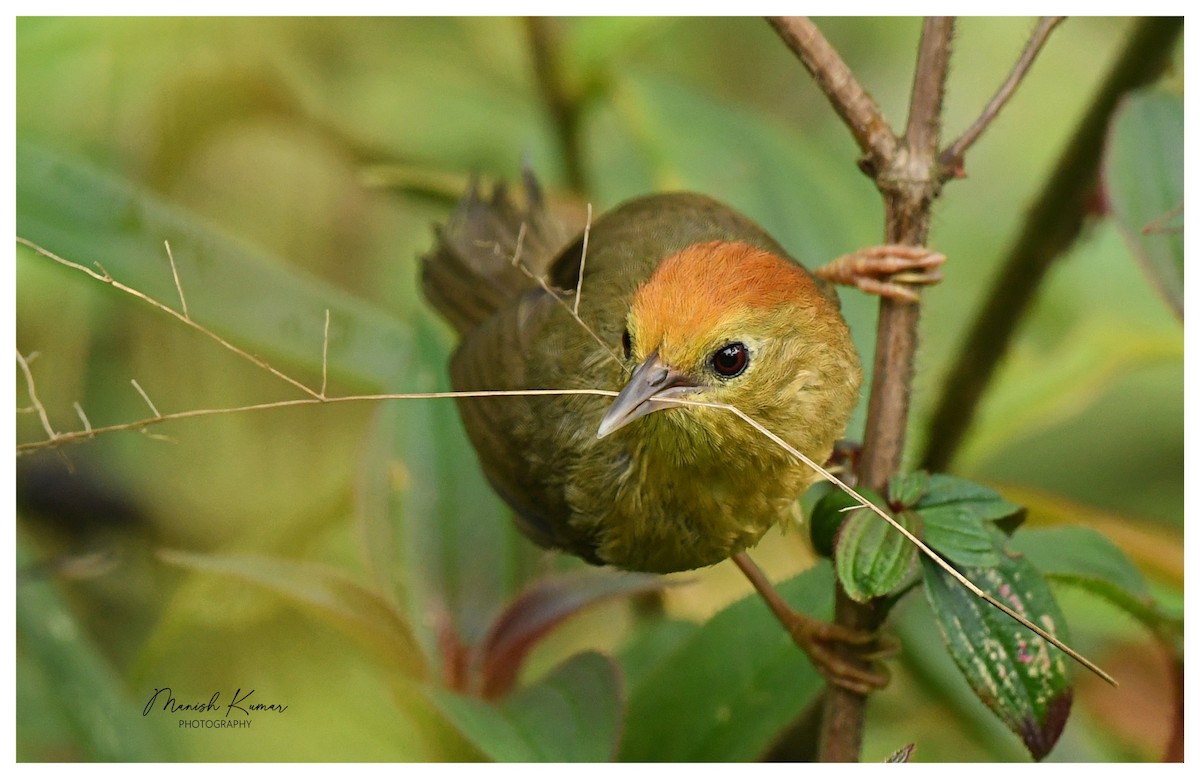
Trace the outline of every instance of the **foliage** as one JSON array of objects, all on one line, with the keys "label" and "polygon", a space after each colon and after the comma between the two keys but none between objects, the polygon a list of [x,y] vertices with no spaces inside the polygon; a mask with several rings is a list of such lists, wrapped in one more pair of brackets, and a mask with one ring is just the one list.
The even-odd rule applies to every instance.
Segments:
[{"label": "foliage", "polygon": [[[118,567],[18,585],[17,758],[23,760],[606,760],[750,760],[772,752],[822,684],[763,605],[719,565],[664,590],[657,606],[628,607],[659,581],[604,576],[534,550],[515,531],[481,475],[449,402],[432,400],[265,411],[162,425],[169,443],[120,432],[63,451],[81,477],[68,476],[56,455],[21,458],[18,469],[19,566],[121,549]],[[790,55],[761,20],[576,19],[558,24],[561,80],[575,104],[586,193],[566,193],[567,162],[527,56],[529,30],[517,19],[40,19],[17,20],[17,234],[176,307],[178,297],[163,242],[168,240],[193,319],[312,387],[321,386],[324,311],[329,310],[328,379],[332,394],[444,390],[449,331],[419,302],[415,261],[471,173],[512,178],[524,155],[568,208],[582,194],[599,211],[649,189],[686,188],[710,193],[755,217],[797,256],[813,264],[878,239],[877,195],[853,167],[854,148]],[[956,468],[965,478],[911,475],[890,484],[887,500],[953,563],[1002,589],[1031,579],[1089,593],[1065,612],[1082,649],[1101,663],[1132,646],[1155,668],[1157,648],[1093,603],[1115,604],[1171,648],[1181,644],[1182,574],[1169,573],[1182,539],[1182,334],[1158,293],[1178,304],[1182,235],[1136,231],[1175,208],[1176,96],[1154,94],[1131,100],[1114,125],[1105,187],[1113,208],[1045,286]],[[157,311],[20,246],[15,255],[17,340],[55,430],[77,429],[76,400],[94,427],[146,417],[133,377],[163,412],[259,403],[299,393]],[[1036,689],[1012,621],[967,598],[870,516],[854,517],[834,542],[837,512],[817,547],[837,559],[837,575],[862,597],[899,597],[921,578],[928,598],[904,598],[894,617],[906,647],[927,647],[930,608],[966,680],[933,657],[906,657],[868,724],[867,760],[916,742],[913,759],[1012,759],[1017,737],[991,730],[965,688],[990,689],[968,636],[994,635],[1008,660],[987,668],[1014,675],[996,709],[1040,758],[1061,726],[1062,672]],[[925,296],[914,431],[923,429],[923,403],[1035,190],[1128,26],[1126,19],[1077,19],[1062,25],[1000,123],[939,206],[933,241],[949,258],[946,283]],[[245,683],[292,708],[245,738],[164,728],[140,716],[145,697],[164,682],[197,697]],[[907,94],[916,29],[910,19],[820,22],[895,122]],[[949,124],[968,123],[1024,43],[1026,20],[963,20],[950,90]],[[833,566],[810,567],[796,533],[772,537],[759,548],[789,602],[828,617]],[[1016,505],[982,484],[1015,484],[1067,499],[1071,523],[1104,509],[1127,530],[1119,547],[1082,528],[1037,526],[1055,519],[1032,503],[1025,527],[1006,537]],[[1158,759],[1163,739],[1141,739],[1119,752],[1106,717],[1071,717],[1049,759]],[[46,473],[60,498],[86,476],[137,510],[95,504],[72,519],[59,502],[25,497]],[[850,291],[842,299],[860,354],[871,354],[875,302]],[[1074,709],[1102,706],[1131,686],[1117,693],[1077,686]],[[1032,612],[1064,623],[1049,590],[1037,585]],[[18,442],[45,436],[35,414],[18,415]],[[1036,710],[1034,728],[1012,712]],[[31,402],[18,376],[18,407]]]}]

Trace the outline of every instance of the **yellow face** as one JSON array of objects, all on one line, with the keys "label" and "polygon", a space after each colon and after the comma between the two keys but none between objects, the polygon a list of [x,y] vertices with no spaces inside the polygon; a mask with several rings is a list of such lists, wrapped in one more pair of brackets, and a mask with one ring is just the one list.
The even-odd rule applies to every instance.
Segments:
[{"label": "yellow face", "polygon": [[[696,245],[666,259],[634,295],[621,345],[632,376],[600,426],[600,438],[651,412],[680,407],[673,397],[735,405],[748,413],[760,413],[796,400],[793,395],[812,385],[819,369],[823,323],[832,322],[845,329],[834,304],[819,292],[811,278],[798,265],[746,244],[716,242]],[[693,406],[670,416],[683,423],[710,419],[710,415]],[[834,348],[843,350],[848,339],[835,339]]]}]

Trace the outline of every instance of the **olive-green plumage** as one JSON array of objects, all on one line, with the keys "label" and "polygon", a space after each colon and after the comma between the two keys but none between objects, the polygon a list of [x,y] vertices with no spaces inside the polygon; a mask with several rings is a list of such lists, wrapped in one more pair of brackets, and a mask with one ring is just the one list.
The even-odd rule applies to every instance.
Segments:
[{"label": "olive-green plumage", "polygon": [[[523,532],[542,546],[564,549],[591,562],[640,571],[669,572],[710,565],[754,545],[769,528],[783,520],[795,499],[817,475],[727,410],[666,404],[668,397],[733,404],[818,462],[827,458],[857,402],[860,366],[832,291],[823,288],[771,238],[749,219],[705,196],[678,193],[648,196],[627,202],[591,224],[578,312],[587,329],[571,316],[583,245],[582,235],[568,244],[559,225],[548,216],[532,179],[527,179],[529,208],[519,211],[501,189],[485,202],[472,187],[422,265],[426,295],[464,337],[451,362],[451,382],[456,390],[562,389],[624,389],[621,399],[584,395],[461,399],[460,414],[491,484],[515,510]],[[511,261],[519,246],[521,265],[562,292],[558,301]]]}]

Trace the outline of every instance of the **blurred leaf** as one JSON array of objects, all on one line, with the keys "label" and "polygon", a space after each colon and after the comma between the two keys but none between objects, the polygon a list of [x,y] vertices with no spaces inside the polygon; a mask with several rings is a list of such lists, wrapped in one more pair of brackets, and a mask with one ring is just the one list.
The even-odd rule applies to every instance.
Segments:
[{"label": "blurred leaf", "polygon": [[628,691],[640,688],[647,678],[665,663],[670,663],[675,652],[702,627],[698,623],[677,619],[657,619],[641,624],[620,651],[618,659]]},{"label": "blurred leaf", "polygon": [[1149,274],[1155,286],[1177,316],[1183,317],[1184,267],[1183,205],[1184,201],[1184,105],[1182,96],[1157,90],[1142,90],[1125,98],[1112,122],[1103,168],[1105,188],[1113,214],[1130,249]]},{"label": "blurred leaf", "polygon": [[[917,557],[917,548],[895,528],[869,509],[858,509],[850,514],[837,538],[835,551],[836,571],[846,592],[854,601],[863,602],[892,593],[908,578]],[[914,511],[895,512],[894,518],[907,530],[920,537],[921,519]]]},{"label": "blurred leaf", "polygon": [[1076,414],[1112,385],[1115,380],[1141,367],[1182,359],[1182,343],[1178,337],[1137,328],[1118,327],[1108,318],[1087,320],[1067,332],[1055,334],[1055,348],[1019,351],[1008,357],[1004,373],[1013,379],[999,381],[983,406],[971,434],[956,462],[960,468],[968,468],[1005,447]]},{"label": "blurred leaf", "polygon": [[[17,148],[17,235],[87,268],[98,262],[116,279],[169,306],[178,308],[178,298],[163,242],[169,240],[193,320],[227,336],[249,352],[263,352],[320,371],[326,308],[331,316],[328,364],[330,375],[379,389],[403,389],[412,341],[406,324],[343,291],[328,285],[266,253],[241,244],[212,225],[128,181],[99,170],[80,159],[65,157],[23,141]],[[120,294],[97,283],[97,288],[112,294]],[[37,257],[31,261],[50,263],[48,259]],[[144,305],[130,298],[130,305]]]},{"label": "blurred leaf", "polygon": [[407,619],[378,593],[362,587],[340,571],[321,564],[252,555],[223,556],[162,549],[158,554],[165,562],[200,572],[222,575],[258,585],[274,592],[294,604],[313,612],[379,652],[391,664],[407,675],[423,678],[426,671]]},{"label": "blurred leaf", "polygon": [[[821,690],[825,682],[757,595],[750,595],[724,609],[678,643],[675,649],[660,657],[650,670],[641,669],[637,686],[629,689],[629,710],[620,758],[625,761],[685,762],[753,760],[760,756],[784,727],[794,720]],[[825,562],[778,586],[779,592],[791,605],[817,618],[828,619],[832,610],[833,575],[830,566]]]},{"label": "blurred leaf", "polygon": [[481,693],[486,699],[505,695],[512,687],[528,654],[540,639],[562,622],[580,611],[605,600],[656,590],[666,586],[667,580],[660,576],[617,571],[609,569],[582,569],[570,573],[539,579],[512,601],[496,619],[483,642],[475,649],[480,663]]},{"label": "blurred leaf", "polygon": [[[74,746],[80,750],[79,759],[96,762],[155,762],[171,758],[163,738],[140,713],[144,703],[131,700],[119,675],[89,637],[84,634],[52,579],[36,578],[19,582],[16,588],[16,635],[21,664],[37,664],[47,687],[42,693],[52,696],[74,739]],[[31,556],[19,542],[16,557],[18,569],[31,565]],[[22,714],[24,701],[18,696],[16,704],[18,717]]]},{"label": "blurred leaf", "polygon": [[1118,547],[1098,532],[1084,527],[1061,527],[1027,530],[1015,535],[1010,543],[1012,549],[1025,555],[1028,560],[1049,579],[1079,587],[1108,601],[1137,619],[1155,634],[1182,649],[1182,620],[1168,615],[1153,599],[1142,575]]},{"label": "blurred leaf", "polygon": [[623,704],[619,671],[611,659],[592,651],[573,656],[545,679],[498,702],[490,703],[440,689],[429,690],[431,700],[471,743],[492,760],[504,762],[594,762],[611,760],[616,753]]},{"label": "blurred leaf", "polygon": [[[398,470],[401,513],[391,521],[402,521],[404,558],[399,565],[408,574],[409,612],[429,616],[422,628],[434,635],[421,635],[427,651],[447,635],[470,647],[482,641],[496,615],[529,581],[543,552],[519,533],[510,517],[509,510],[487,484],[452,400],[430,400],[420,413],[382,414],[379,419],[391,438],[391,461]],[[410,381],[422,390],[449,390],[444,366],[451,351],[446,338],[423,316],[416,321],[417,352]]]},{"label": "blurred leaf", "polygon": [[1131,559],[1138,570],[1169,583],[1182,594],[1184,579],[1184,550],[1182,530],[1147,522],[1140,517],[1107,512],[1094,506],[1066,499],[1059,495],[1021,485],[1004,485],[1004,492],[1029,508],[1031,521],[1039,530],[1043,527],[1082,525],[1093,529],[1112,542]]},{"label": "blurred leaf", "polygon": [[[966,589],[934,563],[924,560],[926,592],[951,655],[978,697],[1022,740],[1034,758],[1040,760],[1052,749],[1061,734],[1070,711],[1073,695],[1068,679],[1065,655],[1045,641]],[[984,590],[1062,640],[1068,640],[1065,621],[1046,582],[1023,557],[1004,555],[999,566],[992,568],[963,568],[962,573]]]}]

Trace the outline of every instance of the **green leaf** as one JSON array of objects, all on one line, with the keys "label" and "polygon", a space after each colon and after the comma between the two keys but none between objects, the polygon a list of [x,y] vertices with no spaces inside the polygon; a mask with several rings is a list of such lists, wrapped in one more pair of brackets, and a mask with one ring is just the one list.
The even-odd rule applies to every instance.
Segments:
[{"label": "green leaf", "polygon": [[[63,156],[26,142],[17,143],[16,234],[81,266],[92,267],[98,262],[117,280],[169,306],[179,308],[179,299],[163,241],[169,241],[193,320],[231,338],[247,350],[320,371],[326,308],[330,311],[329,375],[378,389],[403,390],[412,346],[407,325],[389,314],[262,251],[244,245],[197,216],[120,177],[103,172],[80,159]],[[26,257],[22,261],[53,262],[43,257]],[[145,305],[129,297],[129,305]],[[62,267],[62,273],[79,273]]]},{"label": "green leaf", "polygon": [[[1043,639],[1014,621],[1011,617],[974,595],[932,562],[923,560],[927,596],[950,654],[977,696],[1023,741],[1033,757],[1040,760],[1054,747],[1066,723],[1073,697],[1068,677],[1066,656]],[[1024,557],[1003,555],[999,566],[992,568],[963,568],[962,573],[975,584],[1060,639],[1067,641],[1066,623],[1045,580]]]},{"label": "green leaf", "polygon": [[407,620],[382,594],[362,587],[338,570],[321,564],[252,555],[215,555],[172,550],[160,550],[159,557],[168,563],[201,572],[231,577],[263,587],[335,624],[348,634],[374,649],[391,664],[407,675],[421,677],[427,671]]},{"label": "green leaf", "polygon": [[[131,699],[120,676],[81,628],[52,580],[40,578],[20,581],[16,588],[16,631],[19,675],[29,677],[31,670],[28,666],[35,665],[44,684],[37,695],[51,697],[55,709],[65,720],[81,759],[96,762],[154,762],[172,759],[162,734],[140,714],[143,704]],[[22,543],[17,544],[17,566],[22,568],[31,564],[31,557]],[[16,706],[19,717],[25,709],[26,701],[18,694]]]},{"label": "green leaf", "polygon": [[[673,635],[675,649],[659,656],[650,668],[639,666],[636,686],[631,686],[620,760],[638,762],[750,761],[760,756],[783,728],[793,721],[822,689],[825,682],[759,597],[753,594],[724,609],[688,636]],[[833,577],[829,564],[823,563],[778,586],[779,593],[794,607],[817,618],[828,619],[832,610]]]},{"label": "green leaf", "polygon": [[623,704],[619,671],[612,659],[593,652],[586,652],[573,657],[540,682],[496,703],[490,703],[440,689],[428,690],[431,700],[471,743],[492,760],[506,762],[591,762],[612,760],[616,752]]},{"label": "green leaf", "polygon": [[912,505],[924,521],[924,540],[933,548],[952,561],[960,565],[991,568],[999,563],[999,551],[994,535],[985,523],[1008,518],[1022,511],[1021,507],[1006,500],[996,491],[966,479],[945,474],[932,474],[925,483],[923,493]]},{"label": "green leaf", "polygon": [[1128,245],[1150,276],[1155,286],[1177,316],[1183,317],[1184,267],[1183,205],[1184,201],[1184,106],[1182,95],[1147,89],[1131,94],[1118,109],[1111,126],[1103,167],[1105,186],[1112,212]]},{"label": "green leaf", "polygon": [[925,495],[930,483],[930,475],[925,471],[918,471],[906,474],[897,474],[890,479],[888,485],[888,496],[890,504],[908,508],[914,505]]},{"label": "green leaf", "polygon": [[920,509],[919,513],[924,525],[924,540],[932,548],[956,564],[977,567],[994,567],[1000,563],[1000,552],[996,547],[993,535],[983,524],[984,519],[976,514],[974,504],[949,504]]},{"label": "green leaf", "polygon": [[[918,555],[916,547],[896,529],[869,509],[857,509],[847,519],[838,537],[835,553],[836,569],[840,580],[847,594],[856,601],[863,602],[889,594],[902,585],[908,578]],[[920,519],[913,511],[903,511],[896,514],[894,518],[909,531],[920,537]]]},{"label": "green leaf", "polygon": [[485,639],[476,651],[480,667],[482,696],[491,698],[507,693],[514,683],[525,659],[538,641],[562,622],[586,608],[608,599],[657,590],[668,584],[663,576],[590,568],[537,580],[508,605],[493,623]]},{"label": "green leaf", "polygon": [[919,510],[937,506],[955,505],[968,506],[976,516],[985,521],[1002,519],[1020,511],[1020,507],[1004,499],[997,491],[966,479],[945,474],[934,474],[929,477],[926,493],[912,506]]},{"label": "green leaf", "polygon": [[1078,527],[1033,528],[1015,535],[1009,543],[1012,549],[1025,555],[1028,560],[1050,580],[1076,586],[1108,601],[1140,621],[1152,632],[1171,643],[1182,642],[1182,620],[1165,613],[1152,597],[1143,576],[1118,547],[1101,534],[1088,528]]}]

